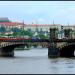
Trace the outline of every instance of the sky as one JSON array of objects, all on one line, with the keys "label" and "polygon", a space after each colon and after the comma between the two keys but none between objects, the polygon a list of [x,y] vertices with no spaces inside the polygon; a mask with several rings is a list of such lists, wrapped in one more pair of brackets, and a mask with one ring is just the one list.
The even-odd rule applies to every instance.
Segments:
[{"label": "sky", "polygon": [[54,20],[55,25],[56,24],[61,24],[65,25],[70,24],[75,24],[75,1],[0,1],[0,17],[8,17],[11,21],[15,21],[22,22],[24,21],[24,23],[29,24],[33,23],[44,24],[52,24]]}]

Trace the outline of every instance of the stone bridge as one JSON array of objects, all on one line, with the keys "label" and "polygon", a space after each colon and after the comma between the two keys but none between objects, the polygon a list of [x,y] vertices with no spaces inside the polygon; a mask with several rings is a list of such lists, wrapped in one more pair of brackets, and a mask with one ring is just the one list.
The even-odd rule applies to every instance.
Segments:
[{"label": "stone bridge", "polygon": [[60,46],[59,49],[61,58],[62,57],[74,57],[75,56],[74,51],[75,53],[75,43],[65,43],[65,44]]},{"label": "stone bridge", "polygon": [[7,57],[12,56],[14,56],[14,49],[17,47],[21,47],[19,46],[25,47],[26,46],[27,47],[36,45],[44,47],[48,47],[48,43],[46,42],[32,42],[34,43],[30,42],[0,42],[0,56],[9,56]]},{"label": "stone bridge", "polygon": [[39,44],[37,45],[42,45],[44,47],[45,45],[48,49],[48,56],[49,58],[56,57],[74,57],[75,43],[75,39],[70,38],[70,33],[69,35],[70,31],[67,32],[69,33],[64,35],[66,36],[67,34],[67,39],[58,39],[57,36],[58,35],[56,30],[58,30],[56,28],[52,28],[51,30],[50,28],[50,35],[49,39],[41,39],[37,40],[29,39],[21,38],[23,39],[17,38],[13,38],[15,39],[11,38],[12,39],[7,38],[2,38],[4,39],[0,38],[0,56],[14,56],[14,48],[21,46],[26,46],[30,45],[31,47],[31,43],[33,45]]},{"label": "stone bridge", "polygon": [[[54,57],[74,57],[75,55],[74,53],[75,49],[75,38],[72,39],[70,32],[70,29],[65,30],[69,33],[64,32],[65,36],[67,35],[67,38],[61,39],[57,39],[57,32],[56,34],[57,29],[55,27],[54,29],[50,29],[50,41],[49,39],[50,43],[50,44],[48,48],[48,56],[49,58]],[[65,35],[65,33],[66,33],[66,34]]]},{"label": "stone bridge", "polygon": [[23,43],[24,42],[19,43],[21,42],[0,42],[0,56],[9,56],[7,57],[12,56],[14,56],[14,48],[18,47],[22,45],[22,46],[27,44]]}]

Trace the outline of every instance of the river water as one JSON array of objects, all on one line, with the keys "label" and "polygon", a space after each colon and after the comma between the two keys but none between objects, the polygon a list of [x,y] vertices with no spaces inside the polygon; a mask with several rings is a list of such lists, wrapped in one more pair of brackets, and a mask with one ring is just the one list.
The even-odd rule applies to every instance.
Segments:
[{"label": "river water", "polygon": [[75,58],[53,58],[55,59],[48,58],[47,53],[48,55],[48,50],[45,48],[34,48],[30,50],[19,51],[15,51],[15,57],[13,58],[7,57],[9,58],[0,57],[0,74],[75,74]]}]

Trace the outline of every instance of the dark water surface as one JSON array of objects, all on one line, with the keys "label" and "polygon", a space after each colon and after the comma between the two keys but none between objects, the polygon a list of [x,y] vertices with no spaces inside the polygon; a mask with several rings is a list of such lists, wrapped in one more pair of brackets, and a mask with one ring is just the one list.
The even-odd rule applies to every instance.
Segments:
[{"label": "dark water surface", "polygon": [[0,74],[75,74],[75,58],[61,58],[49,59],[47,55],[48,54],[48,50],[46,48],[44,49],[45,48],[38,49],[40,48],[36,49],[37,48],[26,51],[15,51],[15,57],[13,58],[6,58],[0,57]]}]

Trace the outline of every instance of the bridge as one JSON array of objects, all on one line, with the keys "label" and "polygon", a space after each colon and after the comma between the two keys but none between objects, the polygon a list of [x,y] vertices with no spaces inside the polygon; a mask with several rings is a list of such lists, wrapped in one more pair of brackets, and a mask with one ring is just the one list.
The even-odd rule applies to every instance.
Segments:
[{"label": "bridge", "polygon": [[[7,57],[5,56],[12,57],[14,56],[14,50],[16,47],[23,46],[27,46],[27,47],[32,44],[36,43],[40,44],[41,42],[42,46],[44,44],[45,45],[46,43],[48,50],[48,56],[49,58],[58,57],[74,57],[75,43],[75,38],[71,38],[69,32],[70,34],[70,30],[68,30],[68,29],[64,32],[65,36],[67,36],[67,38],[58,39],[57,35],[59,34],[56,33],[57,29],[55,28],[50,28],[50,38],[48,39],[38,39],[24,38],[0,38],[0,56],[4,56]],[[65,34],[66,32],[67,30],[68,32],[69,33]]]},{"label": "bridge", "polygon": [[44,40],[46,39],[40,39],[34,40],[30,38],[25,39],[27,38],[0,38],[0,56],[9,57],[10,57],[14,56],[14,49],[17,47],[21,47],[19,46],[24,47],[26,47],[24,46],[28,47],[32,45],[33,46],[37,45],[41,45],[42,47],[46,47],[44,46],[48,47],[48,44],[46,40],[47,40],[49,39]]}]

